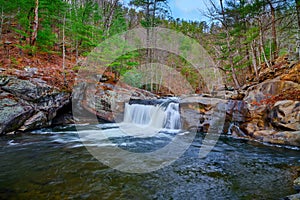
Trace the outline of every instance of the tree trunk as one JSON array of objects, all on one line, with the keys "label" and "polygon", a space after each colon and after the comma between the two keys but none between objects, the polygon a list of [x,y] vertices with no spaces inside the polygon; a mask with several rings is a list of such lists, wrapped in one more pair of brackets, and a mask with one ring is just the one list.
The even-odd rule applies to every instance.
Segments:
[{"label": "tree trunk", "polygon": [[236,72],[234,67],[233,54],[230,42],[230,36],[227,24],[226,19],[225,13],[223,5],[223,0],[220,0],[221,10],[223,19],[223,24],[225,29],[226,35],[227,48],[229,53],[229,63],[231,68],[232,76],[235,86],[238,90],[240,87],[240,85],[236,75]]},{"label": "tree trunk", "polygon": [[1,19],[0,32],[0,40],[2,40],[2,35],[4,20],[4,16],[3,7],[2,5],[1,15]]},{"label": "tree trunk", "polygon": [[65,45],[65,30],[66,20],[66,16],[64,15],[63,23],[62,38],[63,41],[61,42],[63,43],[62,46],[62,53],[63,59],[62,64],[63,72],[64,86],[67,86],[67,83],[65,69],[66,69],[65,64],[65,57],[66,59],[65,50],[66,52]]},{"label": "tree trunk", "polygon": [[108,36],[109,34],[110,28],[112,24],[113,18],[115,11],[115,10],[117,7],[119,0],[114,0],[113,2],[109,3],[108,3],[107,7],[108,11],[108,15],[106,16],[104,24],[105,30],[106,35]]},{"label": "tree trunk", "polygon": [[255,73],[257,79],[257,81],[259,77],[257,64],[257,60],[254,42],[253,42],[250,44],[251,48],[252,62]]},{"label": "tree trunk", "polygon": [[259,30],[260,44],[260,50],[265,62],[268,67],[268,68],[272,68],[271,67],[267,59],[264,48],[263,32],[263,26],[261,20],[262,19],[258,19],[259,24],[259,28],[260,32]]},{"label": "tree trunk", "polygon": [[276,23],[275,8],[273,6],[272,2],[269,0],[268,1],[268,3],[270,7],[271,11],[271,19],[272,27],[271,25],[272,33],[272,42],[274,46],[273,59],[276,59],[278,56],[278,49],[277,40]]},{"label": "tree trunk", "polygon": [[35,3],[34,15],[34,19],[32,28],[32,32],[30,40],[30,45],[33,46],[34,46],[36,41],[37,37],[39,22],[39,14],[38,16],[39,8],[39,0],[36,0]]},{"label": "tree trunk", "polygon": [[300,59],[300,0],[295,0],[296,4],[297,17],[298,25],[298,37],[297,46],[299,57],[299,61]]}]

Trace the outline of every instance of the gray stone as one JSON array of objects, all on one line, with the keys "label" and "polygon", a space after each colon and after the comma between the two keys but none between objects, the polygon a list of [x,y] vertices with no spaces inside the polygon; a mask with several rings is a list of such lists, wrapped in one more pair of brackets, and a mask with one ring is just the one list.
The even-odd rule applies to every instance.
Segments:
[{"label": "gray stone", "polygon": [[292,195],[291,195],[284,198],[283,200],[300,200],[300,193]]},{"label": "gray stone", "polygon": [[294,181],[294,187],[296,191],[300,192],[300,177],[299,177],[295,180]]},{"label": "gray stone", "polygon": [[134,88],[128,85],[124,84],[120,85],[116,84],[104,83],[100,82],[98,85],[92,84],[89,85],[85,84],[80,84],[74,88],[72,96],[74,97],[72,101],[75,112],[75,116],[78,120],[82,118],[81,116],[84,115],[81,110],[86,110],[91,113],[96,117],[96,116],[103,120],[112,122],[117,121],[122,121],[123,117],[124,107],[125,103],[127,103],[132,99],[138,99],[142,100],[147,99],[156,99],[157,96],[145,90]]},{"label": "gray stone", "polygon": [[35,114],[24,122],[24,124],[19,129],[20,131],[24,131],[31,130],[37,128],[49,126],[51,123],[51,122],[47,120],[47,117],[45,113],[40,111],[39,112]]},{"label": "gray stone", "polygon": [[34,101],[36,101],[42,97],[45,93],[45,92],[49,92],[50,88],[50,87],[44,88],[46,87],[40,87],[27,80],[22,80],[15,78],[11,78],[7,84],[2,87],[2,91],[3,90],[12,94],[16,96],[25,100]]},{"label": "gray stone", "polygon": [[25,105],[20,105],[14,100],[12,100],[8,98],[5,98],[0,100],[0,134],[3,134],[17,130],[24,122],[28,117],[30,117],[33,112],[33,108],[32,107],[28,105],[24,106]]},{"label": "gray stone", "polygon": [[38,79],[26,80],[22,80],[12,76],[1,76],[0,79],[0,134],[4,134],[18,130],[25,131],[33,129],[45,127],[50,125],[53,118],[57,115],[57,111],[70,102],[70,94],[61,92],[57,92],[55,88],[49,86],[43,81]]}]

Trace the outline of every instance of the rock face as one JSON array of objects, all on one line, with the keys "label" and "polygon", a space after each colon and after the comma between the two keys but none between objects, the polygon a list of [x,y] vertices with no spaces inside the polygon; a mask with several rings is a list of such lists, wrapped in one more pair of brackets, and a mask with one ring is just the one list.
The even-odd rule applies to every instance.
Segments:
[{"label": "rock face", "polygon": [[193,97],[187,99],[183,99],[180,103],[180,108],[181,116],[183,120],[185,129],[196,129],[201,132],[208,132],[213,120],[214,121],[218,121],[223,128],[221,130],[222,133],[229,133],[235,136],[240,137],[244,137],[245,135],[238,127],[234,125],[248,120],[249,116],[249,112],[246,105],[245,101],[233,100],[228,100],[213,98],[209,98],[199,96]]},{"label": "rock face", "polygon": [[259,79],[263,82],[244,87],[245,91],[240,92],[246,95],[243,100],[224,100],[212,98],[194,97],[181,103],[181,111],[185,128],[194,127],[201,131],[207,132],[212,120],[217,117],[212,114],[217,111],[217,106],[225,108],[225,118],[224,122],[223,133],[227,133],[236,137],[240,137],[252,139],[263,142],[276,144],[296,146],[300,146],[300,86],[299,82],[300,78],[300,62],[296,65],[295,63],[290,66],[284,65],[283,69],[274,69],[276,73],[272,75],[272,80],[267,79],[267,73],[263,72],[263,77]]},{"label": "rock face", "polygon": [[300,89],[300,85],[297,83],[289,81],[284,81],[277,79],[273,80],[268,80],[257,85],[255,85],[249,88],[246,93],[246,97],[243,100],[249,103],[255,102],[259,102],[267,98],[281,94],[283,91],[290,90],[295,90]]},{"label": "rock face", "polygon": [[66,93],[60,92],[53,88],[47,85],[46,83],[39,79],[23,80],[17,78],[12,76],[0,76],[0,134],[4,134],[18,130],[23,131],[39,128],[45,127],[51,125],[53,119],[56,115],[57,111],[65,105],[69,103],[70,95]]},{"label": "rock face", "polygon": [[300,101],[284,100],[286,101],[280,101],[276,102],[274,106],[271,110],[269,116],[272,126],[276,129],[282,130],[293,131],[300,131]]},{"label": "rock face", "polygon": [[[204,132],[208,132],[211,123],[214,118],[216,118],[220,120],[225,120],[224,115],[219,116],[213,115],[215,114],[219,111],[217,107],[224,107],[226,103],[226,100],[196,96],[193,97],[185,98],[180,101],[180,110],[181,116],[183,123],[183,128],[189,130],[196,129],[197,131]],[[224,111],[222,112],[221,110],[221,114],[222,114],[226,113]]]},{"label": "rock face", "polygon": [[145,90],[134,88],[128,85],[120,83],[116,84],[104,82],[100,82],[97,84],[91,84],[83,83],[76,86],[73,91],[73,112],[76,117],[79,118],[84,115],[86,115],[82,113],[86,110],[95,115],[102,120],[112,122],[118,121],[119,122],[123,120],[124,105],[131,100],[136,99],[143,100],[148,99],[156,99],[157,96]]},{"label": "rock face", "polygon": [[[277,77],[276,80],[270,80],[261,83],[248,89],[247,94],[244,100],[248,103],[248,108],[251,116],[249,120],[241,124],[241,129],[251,137],[259,141],[277,144],[297,146],[300,146],[300,102],[296,99],[300,99],[297,95],[300,90],[300,85],[295,82],[281,80]],[[290,100],[282,100],[282,97],[292,99]],[[285,95],[286,91],[289,91],[288,95]]]}]

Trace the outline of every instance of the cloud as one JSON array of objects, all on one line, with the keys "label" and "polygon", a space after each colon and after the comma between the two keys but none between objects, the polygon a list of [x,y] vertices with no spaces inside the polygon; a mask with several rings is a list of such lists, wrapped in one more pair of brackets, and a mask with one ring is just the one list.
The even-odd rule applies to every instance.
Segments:
[{"label": "cloud", "polygon": [[203,8],[204,5],[203,0],[175,0],[175,7],[180,10],[184,12],[191,12],[196,10],[199,9]]}]

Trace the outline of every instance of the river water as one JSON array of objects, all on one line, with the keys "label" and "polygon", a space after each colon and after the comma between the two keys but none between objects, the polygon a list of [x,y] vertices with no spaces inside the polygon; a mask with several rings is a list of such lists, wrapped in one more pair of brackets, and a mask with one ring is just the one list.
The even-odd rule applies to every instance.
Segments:
[{"label": "river water", "polygon": [[[39,130],[15,136],[5,136],[0,138],[0,199],[278,199],[294,193],[293,182],[295,175],[295,167],[300,165],[300,151],[295,149],[265,145],[244,140],[239,140],[224,136],[220,138],[217,144],[206,158],[199,159],[199,152],[203,136],[198,134],[189,148],[180,158],[173,163],[157,171],[144,174],[136,174],[124,173],[110,168],[100,162],[91,155],[82,143],[75,126],[66,126]],[[136,140],[131,140],[127,137],[114,134],[110,137],[119,145],[131,144],[129,148],[137,149],[141,152],[149,151],[148,146],[155,148],[169,142],[167,133],[150,138],[140,138]],[[81,130],[92,132],[101,126],[112,133],[117,131],[116,125],[108,124],[81,126]]]}]

